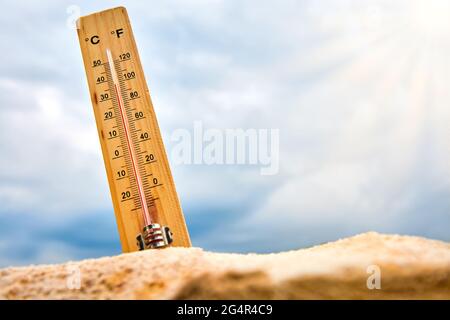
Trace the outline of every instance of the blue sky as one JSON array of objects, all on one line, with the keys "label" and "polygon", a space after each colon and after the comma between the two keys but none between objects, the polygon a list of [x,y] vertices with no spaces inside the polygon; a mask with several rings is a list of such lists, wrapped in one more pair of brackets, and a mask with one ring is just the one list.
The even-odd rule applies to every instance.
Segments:
[{"label": "blue sky", "polygon": [[174,144],[170,136],[177,128],[192,130],[194,121],[201,120],[206,128],[280,129],[280,169],[278,175],[262,176],[258,167],[233,165],[173,165],[172,170],[194,245],[213,251],[270,252],[309,246],[371,230],[423,236],[450,241],[450,89],[450,4],[445,0],[373,1],[267,1],[170,1],[43,1],[33,4],[23,1],[4,2],[0,23],[0,39],[4,46],[0,80],[0,266],[59,262],[120,253],[120,247],[76,33],[68,25],[75,5],[82,15],[119,5],[128,9],[163,136],[169,155]]}]

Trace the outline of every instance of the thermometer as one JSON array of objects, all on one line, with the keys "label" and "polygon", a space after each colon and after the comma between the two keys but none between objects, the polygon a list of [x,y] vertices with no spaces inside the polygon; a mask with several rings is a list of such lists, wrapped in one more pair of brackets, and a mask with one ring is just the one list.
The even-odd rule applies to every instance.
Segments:
[{"label": "thermometer", "polygon": [[181,209],[155,114],[144,75],[128,16],[125,8],[119,7],[82,17],[77,21],[78,35],[86,73],[106,170],[123,252],[128,252],[147,249],[163,248],[171,245],[188,247],[191,245],[183,214]]}]

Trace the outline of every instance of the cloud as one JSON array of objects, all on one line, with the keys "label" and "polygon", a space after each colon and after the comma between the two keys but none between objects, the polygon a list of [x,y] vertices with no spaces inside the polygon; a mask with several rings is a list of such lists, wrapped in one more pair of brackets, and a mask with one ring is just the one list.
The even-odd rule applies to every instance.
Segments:
[{"label": "cloud", "polygon": [[[191,130],[195,120],[202,120],[205,128],[280,128],[280,173],[275,176],[261,176],[258,168],[247,166],[173,165],[173,172],[194,244],[213,250],[240,251],[273,251],[306,246],[369,230],[408,233],[448,240],[450,188],[449,93],[449,12],[445,1],[396,1],[374,0],[367,2],[348,1],[283,1],[275,7],[272,2],[202,1],[126,2],[165,143],[169,154],[172,147],[170,133],[179,128]],[[36,6],[19,2],[10,2],[5,9],[10,14],[0,17],[0,41],[9,44],[4,63],[0,64],[0,224],[6,226],[0,236],[0,265],[62,261],[117,253],[120,248],[91,105],[89,99],[76,33],[66,26],[67,6],[76,4],[84,15],[122,2],[66,2],[42,1]]]},{"label": "cloud", "polygon": [[[30,84],[20,81],[0,81],[0,90],[5,93],[0,97],[2,108],[0,144],[3,151],[0,161],[1,192],[0,197],[5,211],[31,211],[38,208],[40,214],[49,213],[59,214],[63,211],[67,213],[82,209],[101,208],[95,204],[100,199],[107,200],[107,197],[93,190],[85,191],[84,184],[102,186],[102,192],[108,192],[103,181],[105,177],[99,153],[99,144],[94,123],[80,109],[88,109],[76,101],[72,103],[57,86]],[[19,97],[17,101],[10,98],[15,96]]]}]

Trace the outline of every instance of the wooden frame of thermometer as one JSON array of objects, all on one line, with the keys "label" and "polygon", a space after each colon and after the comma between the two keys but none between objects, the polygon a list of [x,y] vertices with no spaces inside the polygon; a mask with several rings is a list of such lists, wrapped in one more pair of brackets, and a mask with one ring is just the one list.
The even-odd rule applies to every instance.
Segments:
[{"label": "wooden frame of thermometer", "polygon": [[127,13],[125,8],[119,7],[81,17],[77,22],[78,34],[100,141],[123,251],[128,252],[151,248],[162,248],[170,245],[187,247],[191,245],[183,214],[181,209],[154,111]]}]

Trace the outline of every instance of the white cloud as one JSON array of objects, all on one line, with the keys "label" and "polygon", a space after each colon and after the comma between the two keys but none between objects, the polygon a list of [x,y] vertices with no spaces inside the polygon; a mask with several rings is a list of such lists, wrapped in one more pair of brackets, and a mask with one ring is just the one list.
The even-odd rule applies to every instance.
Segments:
[{"label": "white cloud", "polygon": [[[3,191],[0,195],[4,212],[25,212],[38,209],[39,213],[70,214],[88,209],[92,210],[103,208],[107,197],[96,191],[100,188],[105,193],[104,171],[101,161],[97,136],[93,117],[79,111],[80,108],[91,109],[88,105],[84,106],[78,101],[70,101],[58,86],[33,84],[15,80],[0,81],[0,90],[4,93],[2,98],[6,96],[19,97],[19,101],[9,100],[2,108],[0,145],[3,151],[0,161],[0,187]],[[99,200],[103,200],[103,204],[99,205]],[[89,189],[89,184],[96,188]]]}]

